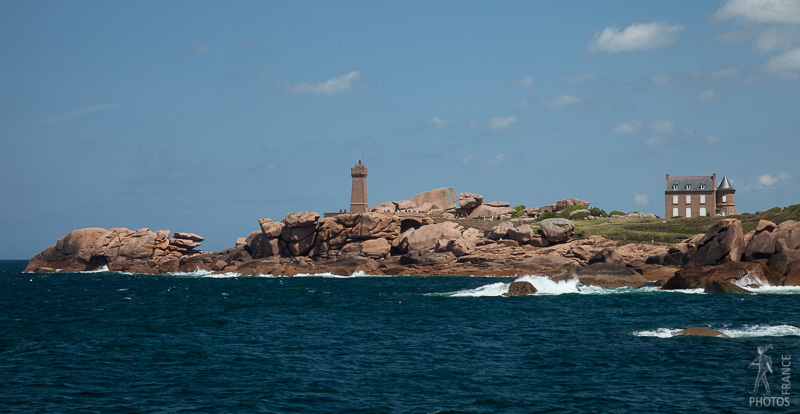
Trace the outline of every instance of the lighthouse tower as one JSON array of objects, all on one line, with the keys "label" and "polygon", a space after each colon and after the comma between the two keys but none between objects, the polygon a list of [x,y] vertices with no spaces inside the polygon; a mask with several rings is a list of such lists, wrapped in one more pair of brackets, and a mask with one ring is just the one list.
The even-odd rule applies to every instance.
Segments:
[{"label": "lighthouse tower", "polygon": [[366,179],[368,170],[362,163],[359,157],[358,163],[351,169],[352,185],[351,194],[350,213],[368,213],[368,207],[367,190]]}]

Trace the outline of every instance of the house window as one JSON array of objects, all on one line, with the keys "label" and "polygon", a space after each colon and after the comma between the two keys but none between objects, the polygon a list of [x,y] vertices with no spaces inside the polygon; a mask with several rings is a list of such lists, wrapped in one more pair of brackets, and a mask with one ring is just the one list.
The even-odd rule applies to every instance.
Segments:
[{"label": "house window", "polygon": [[705,207],[701,207],[699,211],[699,215],[700,217],[704,217],[707,216],[707,212]]},{"label": "house window", "polygon": [[678,204],[679,196],[675,195],[673,197],[673,204]]},{"label": "house window", "polygon": [[722,197],[722,201],[723,203],[727,202],[727,195],[723,195]]},{"label": "house window", "polygon": [[679,216],[679,210],[676,206],[672,211],[672,217],[676,217]]},{"label": "house window", "polygon": [[700,195],[700,204],[704,204],[706,203],[706,199],[705,197],[707,196],[703,195]]},{"label": "house window", "polygon": [[686,190],[690,190],[691,188],[691,184],[687,183],[685,186],[685,188]]},{"label": "house window", "polygon": [[721,211],[722,215],[722,216],[726,216],[726,211],[724,209]]},{"label": "house window", "polygon": [[705,184],[703,183],[701,183],[699,187],[701,190],[705,189]]},{"label": "house window", "polygon": [[677,190],[678,188],[678,184],[676,183],[674,183],[672,187],[673,190]]},{"label": "house window", "polygon": [[691,212],[691,208],[687,207],[685,211],[686,212],[685,217],[688,218],[692,217]]},{"label": "house window", "polygon": [[691,195],[686,195],[686,204],[691,204]]}]

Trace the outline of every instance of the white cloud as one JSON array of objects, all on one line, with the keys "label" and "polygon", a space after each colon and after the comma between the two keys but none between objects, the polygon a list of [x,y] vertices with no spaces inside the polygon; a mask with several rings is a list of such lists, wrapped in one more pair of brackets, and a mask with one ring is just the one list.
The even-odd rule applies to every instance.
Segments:
[{"label": "white cloud", "polygon": [[488,167],[496,167],[507,164],[511,162],[511,157],[503,153],[501,153],[487,160],[484,165]]},{"label": "white cloud", "polygon": [[727,0],[714,15],[715,18],[724,20],[732,18],[741,18],[750,21],[760,23],[800,23],[800,3],[796,0]]},{"label": "white cloud", "polygon": [[653,130],[657,132],[664,133],[668,133],[674,130],[676,125],[675,121],[661,120],[663,121],[654,121],[650,123],[649,127]]},{"label": "white cloud", "polygon": [[469,164],[474,161],[478,159],[480,156],[479,154],[475,153],[473,153],[462,158],[461,160],[462,164]]},{"label": "white cloud", "polygon": [[475,128],[478,126],[480,119],[480,117],[472,117],[469,122],[468,124],[470,128]]},{"label": "white cloud", "polygon": [[534,77],[530,76],[526,76],[521,79],[522,80],[517,81],[513,81],[509,82],[509,86],[516,88],[529,88],[535,85],[536,80]]},{"label": "white cloud", "polygon": [[510,115],[508,116],[496,116],[490,119],[488,124],[488,128],[497,130],[501,129],[505,129],[517,122],[518,118],[516,115]]},{"label": "white cloud", "polygon": [[655,136],[648,137],[650,138],[645,139],[644,143],[649,146],[655,146],[662,145],[666,142],[663,138]]},{"label": "white cloud", "polygon": [[592,53],[604,52],[613,53],[629,51],[643,50],[666,46],[677,41],[684,28],[681,24],[669,24],[658,22],[651,22],[649,23],[636,23],[629,26],[621,31],[616,27],[608,27],[594,35],[588,46],[588,51]]},{"label": "white cloud", "polygon": [[547,102],[547,104],[549,107],[554,109],[566,106],[577,104],[583,102],[583,99],[572,95],[562,95]]},{"label": "white cloud", "polygon": [[764,187],[768,187],[773,185],[779,182],[788,180],[790,176],[785,172],[781,172],[775,177],[768,174],[764,174],[758,177],[758,182],[760,186]]},{"label": "white cloud", "polygon": [[705,141],[709,144],[716,144],[720,142],[721,138],[718,136],[709,136],[705,138]]},{"label": "white cloud", "polygon": [[699,103],[707,103],[713,101],[716,97],[716,92],[712,89],[706,89],[698,94],[695,100]]},{"label": "white cloud", "polygon": [[437,116],[434,116],[429,122],[430,124],[436,128],[443,128],[447,126],[447,122],[441,119]]},{"label": "white cloud", "polygon": [[336,94],[351,90],[355,87],[357,82],[361,79],[362,73],[359,71],[353,71],[329,79],[324,82],[316,83],[299,83],[295,84],[285,81],[281,81],[277,82],[277,86],[285,90],[290,93],[297,94]]},{"label": "white cloud", "polygon": [[634,203],[639,206],[645,206],[649,204],[649,199],[647,195],[645,194],[638,194],[634,196]]},{"label": "white cloud", "polygon": [[770,59],[764,64],[763,69],[768,72],[776,74],[786,79],[795,80],[800,79],[800,52],[800,48],[797,48]]},{"label": "white cloud", "polygon": [[791,49],[794,42],[797,42],[800,37],[800,31],[789,28],[770,28],[758,35],[754,44],[756,50],[763,53],[771,52],[781,50],[787,50]]},{"label": "white cloud", "polygon": [[614,127],[614,132],[618,134],[622,134],[631,135],[636,134],[640,132],[642,128],[642,124],[640,121],[632,120],[633,121],[623,122],[617,123]]},{"label": "white cloud", "polygon": [[688,136],[693,136],[695,132],[694,131],[694,130],[688,127],[684,126],[682,127],[681,128],[681,132]]},{"label": "white cloud", "polygon": [[76,117],[88,114],[117,108],[122,105],[118,104],[99,104],[97,105],[92,105],[80,108],[76,110],[71,111],[55,115],[41,122],[49,123],[65,121]]},{"label": "white cloud", "polygon": [[531,105],[529,101],[525,99],[521,99],[516,105],[516,108],[525,109],[525,108],[529,108]]},{"label": "white cloud", "polygon": [[561,82],[567,84],[577,84],[581,83],[590,82],[595,79],[595,75],[591,72],[587,72],[582,75],[578,76],[565,76],[561,78]]},{"label": "white cloud", "polygon": [[188,49],[183,51],[182,56],[196,56],[208,54],[211,50],[209,46],[204,44],[197,44],[192,46],[192,47]]}]

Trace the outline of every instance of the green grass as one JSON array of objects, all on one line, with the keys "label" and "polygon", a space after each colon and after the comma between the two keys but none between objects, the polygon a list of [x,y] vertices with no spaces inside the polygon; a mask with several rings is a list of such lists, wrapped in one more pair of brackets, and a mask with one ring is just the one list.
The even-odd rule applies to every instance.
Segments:
[{"label": "green grass", "polygon": [[[688,237],[707,232],[710,227],[723,217],[698,217],[694,218],[654,219],[634,219],[604,218],[593,220],[573,220],[575,227],[575,237],[580,239],[587,238],[592,235],[599,235],[611,240],[618,240],[621,244],[638,241],[671,243],[676,243]],[[800,220],[800,204],[782,208],[774,208],[759,214],[746,214],[728,217],[741,219],[744,234],[754,230],[761,219],[768,220],[778,224],[788,220]],[[538,224],[533,228],[539,230]]]}]

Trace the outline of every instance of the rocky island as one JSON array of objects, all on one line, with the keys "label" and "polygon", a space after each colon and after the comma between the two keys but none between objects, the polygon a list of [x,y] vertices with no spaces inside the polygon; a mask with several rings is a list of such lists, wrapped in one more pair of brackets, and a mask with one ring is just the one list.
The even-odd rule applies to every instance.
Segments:
[{"label": "rocky island", "polygon": [[755,283],[777,285],[800,285],[800,223],[790,219],[777,225],[767,220],[759,221],[756,229],[744,235],[740,219],[727,218],[716,221],[708,231],[672,244],[653,242],[620,243],[601,236],[575,237],[575,223],[567,218],[549,218],[533,223],[532,218],[546,212],[562,212],[573,206],[585,216],[589,203],[575,199],[562,200],[552,205],[526,210],[520,218],[510,218],[515,212],[508,203],[484,202],[480,195],[469,193],[456,194],[452,189],[438,189],[418,195],[415,200],[382,203],[363,213],[333,213],[324,218],[314,212],[289,213],[281,221],[258,219],[258,230],[238,240],[235,246],[217,253],[198,250],[204,238],[194,233],[140,230],[88,228],[74,230],[31,259],[25,271],[34,272],[110,270],[140,273],[161,273],[203,270],[244,275],[351,274],[357,271],[375,275],[466,275],[481,276],[546,275],[555,279],[578,278],[582,284],[609,287],[639,287],[651,282],[665,289],[704,289],[710,293],[747,293],[732,283],[746,276]]}]

